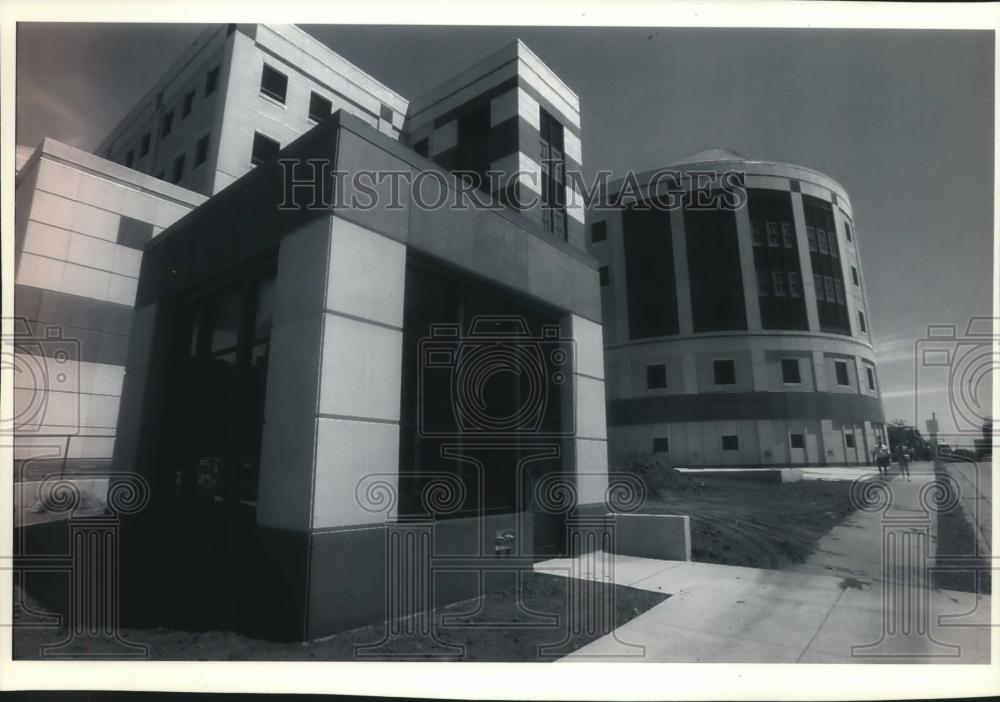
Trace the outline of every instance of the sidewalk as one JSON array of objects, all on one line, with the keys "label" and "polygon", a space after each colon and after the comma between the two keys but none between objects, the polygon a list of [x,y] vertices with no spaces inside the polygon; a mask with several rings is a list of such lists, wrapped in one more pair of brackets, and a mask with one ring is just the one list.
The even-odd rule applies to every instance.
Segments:
[{"label": "sidewalk", "polygon": [[[676,561],[666,561],[592,553],[574,563],[572,559],[555,559],[535,565],[537,571],[568,577],[572,571],[594,580],[595,555],[612,565],[614,583],[672,594],[670,598],[609,634],[574,652],[563,661],[626,660],[657,662],[816,662],[905,662],[984,663],[989,661],[989,629],[980,627],[956,627],[954,621],[939,622],[938,618],[966,613],[977,608],[973,594],[946,591],[928,592],[930,637],[917,633],[884,637],[882,589],[858,590],[852,581],[840,577]],[[881,647],[861,650],[853,647],[881,641]]]}]

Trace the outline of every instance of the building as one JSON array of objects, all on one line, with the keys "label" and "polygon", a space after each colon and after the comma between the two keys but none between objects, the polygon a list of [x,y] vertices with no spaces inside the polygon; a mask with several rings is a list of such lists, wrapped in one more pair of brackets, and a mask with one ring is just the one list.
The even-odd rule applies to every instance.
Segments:
[{"label": "building", "polygon": [[[876,440],[885,436],[876,357],[872,347],[858,239],[849,196],[835,180],[805,167],[749,159],[724,148],[697,153],[664,169],[670,177],[647,173],[635,179],[640,188],[632,205],[596,208],[589,213],[590,233],[588,249],[600,263],[608,406],[608,440],[613,465],[634,451],[654,454],[676,466],[758,466],[867,464]],[[608,205],[629,185],[620,181],[608,189]]]},{"label": "building", "polygon": [[[104,364],[65,397],[86,403],[90,393],[104,398],[94,424],[102,442],[85,468],[142,477],[150,487],[150,502],[123,533],[122,603],[130,620],[179,626],[232,628],[283,639],[311,639],[357,625],[405,616],[506,584],[534,560],[566,551],[567,516],[605,513],[608,481],[599,282],[596,262],[585,251],[583,212],[564,175],[582,161],[578,97],[520,41],[513,42],[411,104],[295,27],[229,25],[206,31],[106,138],[93,157],[48,139],[18,172],[18,311],[46,322],[79,346],[80,358]],[[363,184],[354,177],[367,171],[400,175],[405,187],[395,193],[393,180]],[[572,489],[575,499],[555,509],[546,506],[557,483]],[[68,249],[80,233],[93,250]]]}]

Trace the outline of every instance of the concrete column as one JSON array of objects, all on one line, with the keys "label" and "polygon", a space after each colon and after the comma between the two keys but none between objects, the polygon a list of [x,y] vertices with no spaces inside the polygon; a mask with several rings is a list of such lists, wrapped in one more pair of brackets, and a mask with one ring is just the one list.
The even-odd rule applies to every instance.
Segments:
[{"label": "concrete column", "polygon": [[693,334],[693,319],[689,281],[689,268],[686,247],[686,234],[684,224],[683,209],[673,208],[670,212],[670,223],[671,229],[676,293],[678,313],[678,330],[681,335]]},{"label": "concrete column", "polygon": [[381,522],[396,516],[394,511],[374,513],[363,508],[354,491],[364,477],[379,473],[393,486],[398,469],[399,415],[405,246],[335,216],[312,223],[281,242],[266,401],[257,522],[263,526],[301,531]]},{"label": "concrete column", "polygon": [[802,278],[802,286],[804,298],[806,305],[808,327],[810,331],[820,331],[820,326],[818,316],[818,310],[810,254],[806,232],[806,224],[804,214],[804,206],[801,193],[790,192],[791,199]]},{"label": "concrete column", "polygon": [[735,211],[735,218],[739,250],[740,264],[743,284],[744,300],[747,325],[747,330],[758,330],[762,328],[759,300],[757,293],[757,281],[752,242],[751,224],[747,207],[741,207]]}]

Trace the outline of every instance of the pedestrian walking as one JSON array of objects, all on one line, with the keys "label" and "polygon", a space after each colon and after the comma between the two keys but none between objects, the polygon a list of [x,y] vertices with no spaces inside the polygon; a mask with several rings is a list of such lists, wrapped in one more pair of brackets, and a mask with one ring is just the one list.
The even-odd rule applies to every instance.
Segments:
[{"label": "pedestrian walking", "polygon": [[880,477],[886,477],[888,473],[888,469],[890,464],[890,449],[882,440],[875,449],[876,457],[876,462]]},{"label": "pedestrian walking", "polygon": [[911,481],[909,469],[911,458],[911,450],[908,446],[902,445],[899,448],[898,462],[901,475],[905,475],[908,481]]}]

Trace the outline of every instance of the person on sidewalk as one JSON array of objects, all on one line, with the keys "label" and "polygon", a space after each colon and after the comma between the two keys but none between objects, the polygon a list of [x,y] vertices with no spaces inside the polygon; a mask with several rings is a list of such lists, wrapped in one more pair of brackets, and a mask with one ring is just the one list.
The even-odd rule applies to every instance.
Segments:
[{"label": "person on sidewalk", "polygon": [[876,458],[876,462],[880,477],[886,477],[890,463],[890,452],[889,447],[881,440],[875,450]]},{"label": "person on sidewalk", "polygon": [[901,444],[898,448],[899,455],[898,456],[898,462],[901,475],[905,475],[908,481],[911,481],[909,468],[911,457],[911,449],[907,446]]}]

